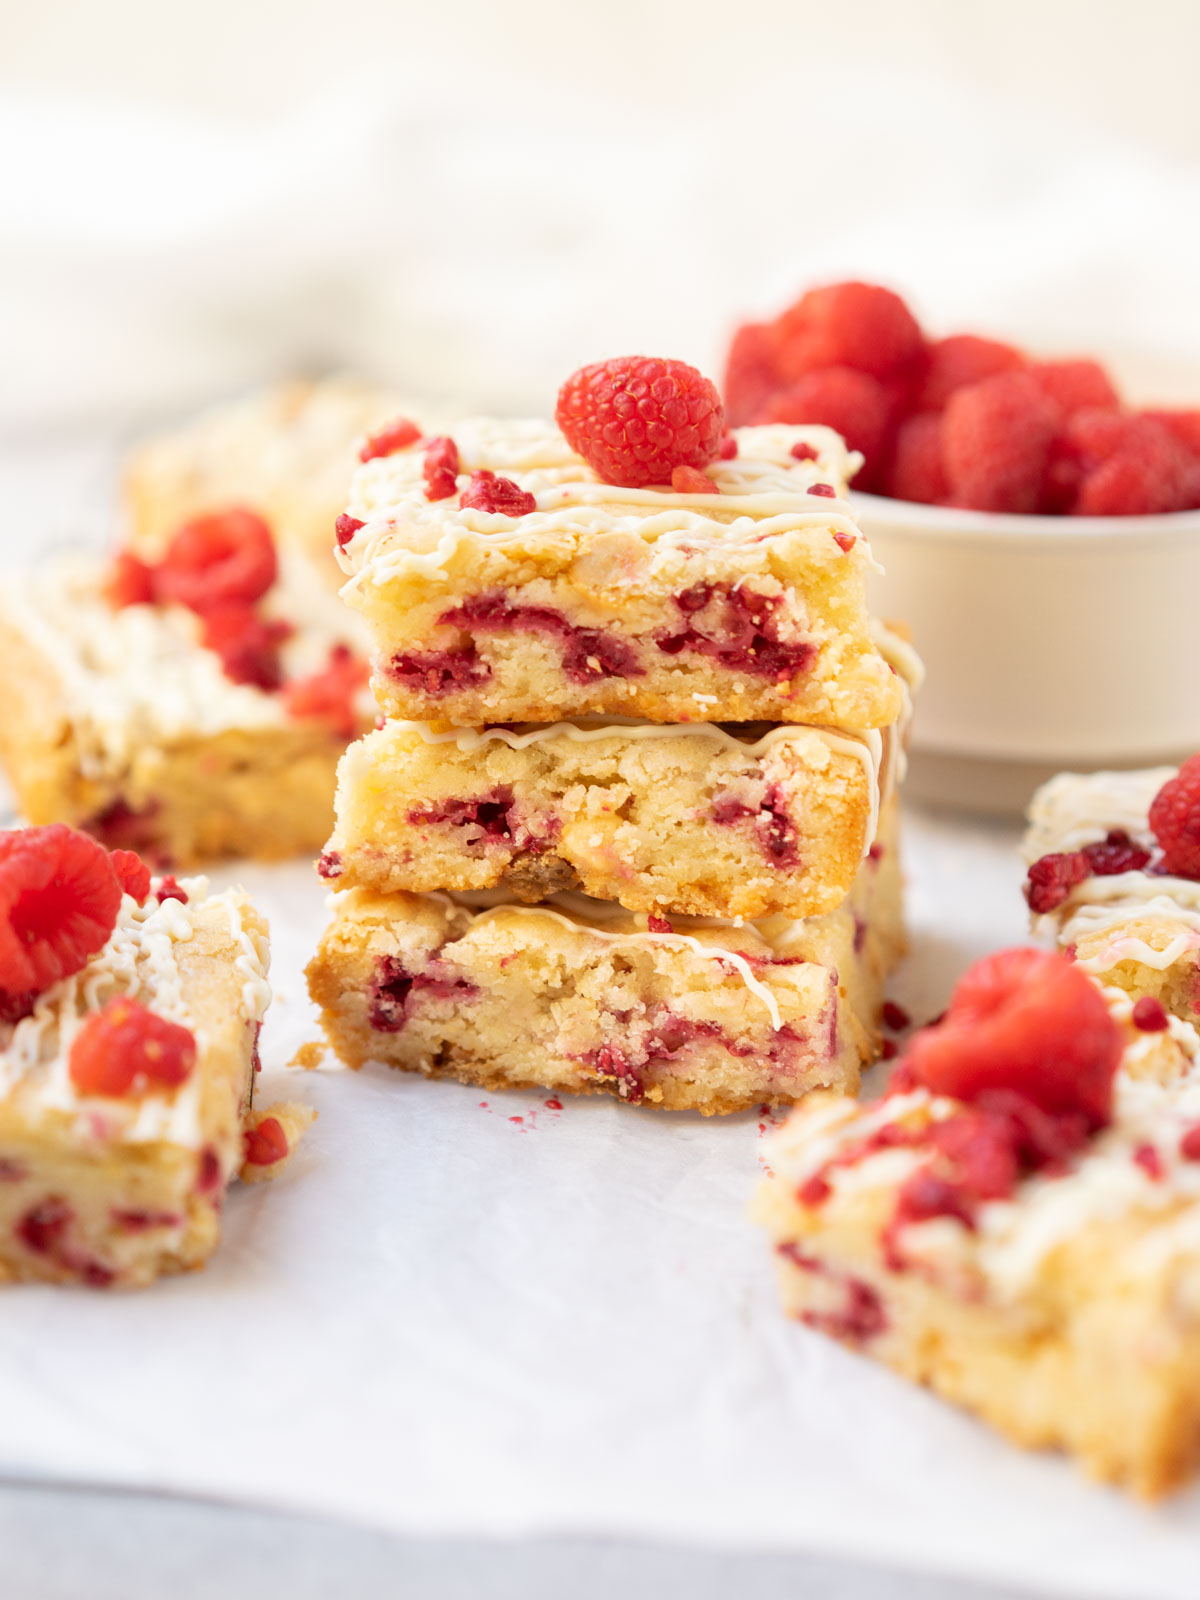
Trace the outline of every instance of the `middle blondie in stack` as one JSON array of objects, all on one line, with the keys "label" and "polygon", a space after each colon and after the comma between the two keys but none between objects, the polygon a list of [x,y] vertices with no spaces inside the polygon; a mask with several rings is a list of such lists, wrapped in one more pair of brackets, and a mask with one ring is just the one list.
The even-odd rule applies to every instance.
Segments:
[{"label": "middle blondie in stack", "polygon": [[868,546],[842,497],[853,461],[830,430],[777,426],[737,429],[703,472],[676,473],[674,486],[621,487],[602,480],[551,423],[461,422],[452,439],[421,439],[358,470],[338,533],[347,601],[364,614],[374,639],[373,690],[386,720],[347,752],[340,767],[336,829],[319,869],[335,888],[334,919],[308,975],[331,1044],[351,1066],[370,1060],[491,1088],[538,1086],[713,1113],[794,1100],[815,1087],[856,1090],[861,1066],[876,1053],[882,982],[903,945],[894,802],[909,695],[920,669],[910,649],[867,618]]}]

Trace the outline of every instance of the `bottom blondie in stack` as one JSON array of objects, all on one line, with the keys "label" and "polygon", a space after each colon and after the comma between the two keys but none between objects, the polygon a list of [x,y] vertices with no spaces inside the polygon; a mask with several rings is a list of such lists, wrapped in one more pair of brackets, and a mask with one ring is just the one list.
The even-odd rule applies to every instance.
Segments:
[{"label": "bottom blondie in stack", "polygon": [[[462,423],[455,439],[422,440],[360,470],[342,526],[347,599],[366,610],[375,634],[374,691],[390,719],[348,751],[340,770],[336,829],[320,865],[336,892],[334,921],[308,974],[332,1046],[355,1067],[370,1059],[492,1088],[536,1086],[711,1113],[794,1100],[818,1086],[852,1092],[877,1048],[882,981],[902,948],[895,795],[914,658],[902,641],[869,627],[862,598],[868,549],[838,495],[849,464],[838,439],[822,430],[750,429],[731,436],[706,471],[665,467],[641,489],[600,475],[549,425]],[[684,368],[668,377],[691,391],[706,381]]]}]

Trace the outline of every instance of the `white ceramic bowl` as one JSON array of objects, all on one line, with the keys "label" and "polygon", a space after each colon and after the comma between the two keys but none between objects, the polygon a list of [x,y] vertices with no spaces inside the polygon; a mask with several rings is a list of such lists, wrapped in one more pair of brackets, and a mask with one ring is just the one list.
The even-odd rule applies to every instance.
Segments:
[{"label": "white ceramic bowl", "polygon": [[872,606],[879,616],[907,621],[928,671],[913,728],[917,755],[1045,769],[1141,765],[1174,760],[1200,749],[1200,511],[1126,519],[1017,516],[931,507],[859,493],[850,497],[885,575],[873,579]]}]

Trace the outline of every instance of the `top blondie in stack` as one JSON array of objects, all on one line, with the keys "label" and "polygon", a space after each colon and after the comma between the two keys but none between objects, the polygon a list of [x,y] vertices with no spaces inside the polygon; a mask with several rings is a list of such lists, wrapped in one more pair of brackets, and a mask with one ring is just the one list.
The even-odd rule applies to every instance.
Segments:
[{"label": "top blondie in stack", "polygon": [[340,769],[337,826],[320,868],[337,889],[334,920],[309,974],[333,1046],[354,1066],[369,1058],[493,1088],[536,1085],[713,1112],[794,1099],[816,1086],[853,1090],[876,1045],[882,982],[902,943],[893,799],[915,656],[866,615],[869,548],[842,497],[854,461],[831,431],[768,425],[728,432],[714,386],[684,363],[637,358],[586,367],[563,386],[554,424],[471,420],[434,439],[402,421],[358,471],[337,533],[347,601],[363,614],[373,639],[373,691],[386,720],[347,752]]}]

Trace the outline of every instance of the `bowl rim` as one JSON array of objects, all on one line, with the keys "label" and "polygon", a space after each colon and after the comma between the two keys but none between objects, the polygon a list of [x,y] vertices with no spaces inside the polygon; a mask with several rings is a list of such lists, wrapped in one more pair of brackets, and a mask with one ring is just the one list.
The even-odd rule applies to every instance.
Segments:
[{"label": "bowl rim", "polygon": [[1120,542],[1123,538],[1130,540],[1200,541],[1200,509],[1139,516],[1079,517],[987,512],[911,502],[851,489],[847,499],[862,516],[871,518],[868,536],[873,529],[901,532],[929,540],[970,539],[985,542],[1027,542],[1070,545]]}]

